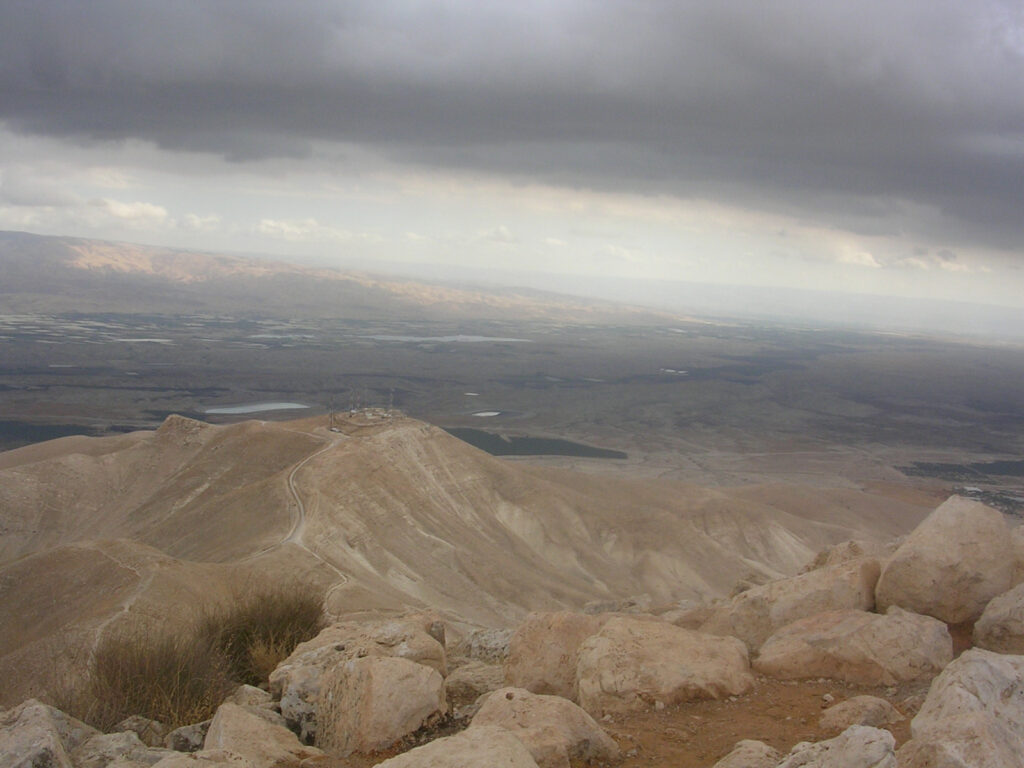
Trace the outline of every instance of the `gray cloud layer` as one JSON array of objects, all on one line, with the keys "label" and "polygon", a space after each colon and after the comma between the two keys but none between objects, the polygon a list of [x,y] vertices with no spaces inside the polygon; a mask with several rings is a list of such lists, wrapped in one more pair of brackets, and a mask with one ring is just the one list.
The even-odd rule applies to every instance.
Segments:
[{"label": "gray cloud layer", "polygon": [[907,224],[890,207],[893,198],[940,209],[945,218],[931,234],[954,245],[971,241],[1015,250],[1024,240],[1024,11],[1019,0],[866,0],[862,2],[702,0],[532,0],[514,3],[456,2],[262,2],[231,0],[213,2],[0,0],[0,119],[22,131],[80,139],[146,138],[168,149],[211,151],[236,160],[307,154],[312,140],[333,140],[366,144],[399,160],[490,171],[574,185],[705,196],[807,215],[858,231],[892,233]]}]

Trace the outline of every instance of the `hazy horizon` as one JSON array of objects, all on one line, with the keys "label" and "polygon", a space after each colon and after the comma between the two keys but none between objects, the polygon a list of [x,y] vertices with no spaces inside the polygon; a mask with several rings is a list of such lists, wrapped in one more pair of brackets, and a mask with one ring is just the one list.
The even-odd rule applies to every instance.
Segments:
[{"label": "hazy horizon", "polygon": [[[990,339],[996,343],[1024,339],[1024,307],[951,300],[882,295],[829,289],[648,279],[611,277],[552,271],[528,271],[481,266],[471,267],[443,263],[378,261],[368,264],[352,260],[299,257],[285,253],[260,253],[179,248],[171,247],[172,251],[230,257],[316,269],[327,268],[378,276],[384,279],[401,279],[483,291],[534,291],[570,299],[605,301],[649,310],[718,321],[757,322],[800,327],[961,337],[974,341]],[[84,241],[156,249],[167,247],[148,243],[83,238]],[[21,231],[0,234],[45,238],[53,236]]]},{"label": "hazy horizon", "polygon": [[679,282],[851,293],[1024,308],[1024,273],[1021,269],[1024,150],[1019,72],[1024,64],[1024,10],[1007,1],[846,5],[792,0],[753,10],[743,3],[560,2],[520,5],[307,2],[293,7],[259,2],[183,5],[151,2],[33,3],[6,0],[0,49],[0,228],[217,251],[276,254],[375,271],[402,265],[524,274],[534,283],[556,273],[582,283]]}]

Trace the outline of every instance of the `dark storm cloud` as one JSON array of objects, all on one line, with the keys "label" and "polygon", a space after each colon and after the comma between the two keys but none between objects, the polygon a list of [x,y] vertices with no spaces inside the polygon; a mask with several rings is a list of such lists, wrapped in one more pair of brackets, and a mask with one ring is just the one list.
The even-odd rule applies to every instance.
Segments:
[{"label": "dark storm cloud", "polygon": [[1017,248],[1024,237],[1024,17],[1019,0],[792,2],[610,0],[501,3],[465,2],[188,2],[10,0],[0,3],[0,118],[18,130],[83,139],[147,138],[169,149],[211,151],[232,159],[305,155],[315,139],[367,144],[399,160],[490,171],[574,185],[712,197],[817,218],[858,231],[892,234],[904,225],[884,200],[895,198],[937,207],[947,216],[943,237]]}]

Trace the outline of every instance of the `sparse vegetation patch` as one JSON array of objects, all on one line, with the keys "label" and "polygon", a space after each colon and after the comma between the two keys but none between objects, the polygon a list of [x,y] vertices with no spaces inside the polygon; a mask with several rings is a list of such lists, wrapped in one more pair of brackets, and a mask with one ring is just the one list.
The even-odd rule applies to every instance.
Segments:
[{"label": "sparse vegetation patch", "polygon": [[222,655],[227,662],[230,676],[235,681],[257,686],[266,682],[269,675],[292,651],[296,645],[316,635],[323,626],[320,596],[311,592],[300,584],[287,584],[266,591],[239,596],[235,600],[207,612],[200,622],[199,635]]},{"label": "sparse vegetation patch", "polygon": [[177,634],[167,631],[158,635],[137,631],[108,635],[95,649],[84,685],[66,695],[68,700],[57,703],[60,708],[102,730],[106,731],[128,716],[136,714],[160,721],[172,727],[201,721],[209,718],[234,685],[229,676],[227,660],[212,646],[187,633]]},{"label": "sparse vegetation patch", "polygon": [[105,732],[130,715],[142,715],[174,727],[209,719],[226,696],[239,684],[264,685],[270,673],[299,643],[314,636],[323,625],[320,596],[299,585],[292,584],[240,595],[236,600],[202,611],[197,621],[185,627],[165,627],[157,633],[138,630],[105,635],[93,653],[85,681],[74,689],[59,694],[54,705]]}]

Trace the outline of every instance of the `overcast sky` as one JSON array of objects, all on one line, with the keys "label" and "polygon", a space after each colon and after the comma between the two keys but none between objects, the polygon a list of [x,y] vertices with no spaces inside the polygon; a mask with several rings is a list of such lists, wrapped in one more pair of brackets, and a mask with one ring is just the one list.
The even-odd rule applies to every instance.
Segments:
[{"label": "overcast sky", "polygon": [[463,2],[171,0],[0,0],[0,227],[219,250],[286,254],[333,263],[434,263],[501,270],[823,288],[1024,305],[1024,4],[1017,0],[763,0],[536,0]]}]

